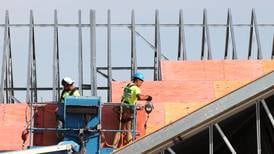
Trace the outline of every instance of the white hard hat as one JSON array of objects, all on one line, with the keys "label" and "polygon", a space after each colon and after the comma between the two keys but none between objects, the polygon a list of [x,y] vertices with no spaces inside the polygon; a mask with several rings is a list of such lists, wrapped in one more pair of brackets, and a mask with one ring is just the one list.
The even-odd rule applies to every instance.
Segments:
[{"label": "white hard hat", "polygon": [[66,84],[71,85],[75,82],[69,77],[64,77],[62,80],[62,85],[64,86]]}]

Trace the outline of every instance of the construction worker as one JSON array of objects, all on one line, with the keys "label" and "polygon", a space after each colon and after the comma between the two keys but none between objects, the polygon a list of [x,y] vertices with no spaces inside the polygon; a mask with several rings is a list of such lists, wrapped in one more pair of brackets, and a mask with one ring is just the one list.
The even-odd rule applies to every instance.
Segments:
[{"label": "construction worker", "polygon": [[[57,128],[63,128],[64,124],[63,114],[64,110],[64,101],[65,97],[70,96],[80,96],[80,94],[76,87],[72,84],[74,84],[74,81],[69,77],[64,77],[61,82],[62,86],[63,86],[63,90],[60,97],[60,103],[58,105],[58,109],[56,115],[57,124]],[[57,132],[57,137],[58,141],[62,141],[64,136],[63,132],[59,132],[61,131]]]},{"label": "construction worker", "polygon": [[62,84],[64,88],[61,94],[61,98],[60,99],[61,103],[64,103],[64,98],[68,96],[80,96],[80,94],[76,87],[74,87],[74,81],[69,77],[64,77],[62,80],[61,84]]},{"label": "construction worker", "polygon": [[[131,83],[127,84],[123,91],[122,102],[121,100],[122,105],[120,109],[119,129],[123,128],[124,129],[129,131],[127,133],[126,131],[126,142],[129,143],[132,141],[132,134],[130,131],[132,131],[132,127],[134,120],[134,108],[137,102],[137,100],[144,101],[151,101],[152,99],[152,97],[148,95],[143,95],[142,96],[140,87],[141,87],[144,81],[144,76],[142,73],[138,72],[136,73],[135,74],[133,80]],[[121,137],[121,132],[117,132],[115,135],[113,143],[113,147],[116,148],[117,148]],[[126,106],[124,105],[123,107],[123,104],[126,104]]]}]

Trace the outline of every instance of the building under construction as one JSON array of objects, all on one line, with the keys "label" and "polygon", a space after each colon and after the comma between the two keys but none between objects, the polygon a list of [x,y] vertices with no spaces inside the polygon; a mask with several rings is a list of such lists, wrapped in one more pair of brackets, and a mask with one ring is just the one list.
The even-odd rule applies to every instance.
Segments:
[{"label": "building under construction", "polygon": [[[29,15],[29,23],[10,23],[9,11],[5,15],[5,23],[0,24],[3,41],[0,96],[1,138],[0,151],[10,153],[47,153],[61,151],[65,153],[77,149],[70,141],[60,144],[57,138],[57,132],[65,133],[65,139],[75,141],[85,153],[196,153],[252,153],[274,154],[274,60],[274,24],[258,23],[255,10],[250,11],[250,23],[233,23],[232,10],[228,9],[225,23],[209,23],[207,11],[205,8],[202,13],[202,21],[198,23],[188,23],[184,21],[183,10],[178,11],[177,23],[165,23],[159,19],[160,13],[156,9],[153,23],[135,23],[135,11],[131,12],[129,23],[112,23],[111,11],[107,12],[106,23],[97,23],[96,10],[90,10],[87,22],[83,22],[82,11],[78,11],[78,21],[73,23],[59,23],[58,12],[54,10],[54,16],[51,23],[36,23],[33,11]],[[124,132],[118,128],[119,119],[112,108],[120,105],[123,89],[137,71],[144,72],[146,78],[142,88],[142,93],[149,94],[153,97],[153,109],[152,113],[146,113],[144,108],[134,110],[134,124],[132,132],[135,140],[129,144],[124,144],[122,138],[118,149],[114,149],[110,146],[113,140],[115,132]],[[78,84],[78,88],[82,96],[78,98],[67,98],[64,105],[65,129],[56,129],[56,113],[58,109],[61,88],[60,83],[66,71],[72,73]],[[17,36],[16,29],[24,29],[27,36],[27,46],[25,60],[16,61],[21,51],[13,50],[16,45],[13,41]],[[73,29],[74,33],[76,50],[72,51],[62,51],[60,46],[71,46],[60,42],[66,37],[70,37],[70,33],[63,35],[64,29]],[[51,37],[49,51],[42,54],[38,49],[42,37]],[[113,39],[113,33],[117,33],[117,29],[126,31],[128,40],[117,45],[117,40]],[[176,47],[175,52],[169,49],[163,40],[171,40]],[[162,38],[163,33],[168,33],[169,29],[173,30],[174,38]],[[129,48],[125,53],[116,51],[127,42]],[[218,37],[212,40],[212,35],[218,33],[216,29],[221,29],[222,38]],[[192,35],[199,34],[195,38],[198,42],[189,42]],[[198,46],[201,51],[192,51],[189,46]],[[213,46],[223,41],[222,50]],[[240,50],[245,42],[247,51]],[[103,44],[98,39],[104,40],[104,47],[97,47]],[[26,69],[26,74],[22,77],[21,71]],[[243,34],[247,34],[245,40],[241,39]],[[74,61],[75,65],[70,65],[70,61]],[[18,78],[25,79],[23,83]],[[265,46],[271,47],[267,51]],[[122,59],[127,59],[124,63]]]}]

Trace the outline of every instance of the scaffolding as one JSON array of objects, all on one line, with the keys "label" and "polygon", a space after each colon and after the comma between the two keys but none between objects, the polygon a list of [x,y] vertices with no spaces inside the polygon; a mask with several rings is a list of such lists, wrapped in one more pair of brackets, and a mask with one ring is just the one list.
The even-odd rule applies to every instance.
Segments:
[{"label": "scaffolding", "polygon": [[[79,89],[82,95],[84,90],[89,92],[94,96],[98,95],[97,91],[102,90],[106,91],[107,102],[112,102],[112,89],[111,84],[114,80],[112,71],[130,71],[131,77],[138,70],[149,70],[153,72],[153,80],[161,80],[161,60],[169,60],[169,58],[163,54],[161,47],[160,29],[166,27],[172,27],[178,29],[178,36],[177,40],[178,44],[177,56],[176,60],[188,60],[186,43],[185,30],[186,27],[198,27],[202,28],[201,39],[201,43],[200,60],[209,60],[213,59],[210,32],[209,28],[221,27],[226,28],[225,41],[225,49],[223,55],[223,59],[230,59],[235,60],[239,58],[238,54],[236,40],[234,31],[235,27],[245,27],[249,28],[249,40],[248,55],[245,59],[253,59],[252,55],[256,55],[256,59],[266,59],[262,53],[259,28],[269,27],[273,28],[274,24],[260,24],[257,22],[255,10],[252,8],[250,24],[233,24],[232,15],[230,8],[227,12],[227,21],[225,24],[221,23],[215,24],[208,23],[207,9],[203,9],[203,19],[202,24],[188,24],[184,23],[183,14],[182,10],[179,11],[178,23],[165,24],[161,24],[159,18],[159,11],[155,9],[155,20],[153,24],[139,23],[135,23],[135,10],[131,11],[131,23],[127,24],[122,23],[118,24],[111,23],[111,11],[108,10],[106,24],[100,24],[96,23],[96,14],[95,10],[90,10],[89,15],[89,23],[82,23],[82,10],[78,11],[78,23],[65,24],[59,23],[58,18],[57,10],[54,11],[54,24],[40,24],[34,22],[33,10],[30,11],[29,19],[29,23],[25,24],[10,24],[10,18],[8,10],[5,14],[5,24],[0,24],[0,28],[4,28],[4,32],[2,64],[1,74],[0,99],[0,103],[10,103],[19,102],[13,92],[20,91],[26,92],[26,98],[25,102],[38,102],[38,91],[52,91],[52,101],[58,102],[60,94],[60,65],[59,28],[66,27],[73,27],[78,29],[78,77]],[[35,30],[37,27],[53,28],[53,41],[52,86],[47,87],[41,86],[37,86],[37,83],[42,82],[37,80],[37,60]],[[29,29],[28,57],[27,76],[27,85],[22,87],[14,85],[13,58],[12,48],[10,28],[24,27]],[[130,44],[131,48],[130,55],[130,66],[119,66],[117,67],[112,65],[112,29],[116,27],[120,27],[130,30]],[[100,27],[107,29],[107,66],[97,66],[96,52],[96,42],[97,36],[96,29]],[[137,66],[136,37],[141,38],[154,51],[153,62],[153,66]],[[89,55],[90,63],[89,67],[90,73],[89,77],[90,83],[84,83],[83,77],[85,73],[83,65],[83,28],[89,29],[90,43],[89,41],[90,48]],[[139,32],[135,29],[138,27],[147,27],[154,28],[154,43],[152,43]],[[97,79],[99,75],[107,79],[107,86],[99,86]],[[272,60],[274,57],[274,36],[273,38],[272,51],[269,51]],[[256,46],[257,50],[252,49]]]}]

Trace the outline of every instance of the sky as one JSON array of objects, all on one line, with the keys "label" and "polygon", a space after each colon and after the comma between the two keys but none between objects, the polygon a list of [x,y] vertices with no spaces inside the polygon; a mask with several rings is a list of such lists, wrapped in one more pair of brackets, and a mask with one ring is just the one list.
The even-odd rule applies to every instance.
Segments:
[{"label": "sky", "polygon": [[[184,23],[202,23],[202,12],[205,7],[208,12],[208,23],[217,23],[226,24],[226,19],[227,9],[231,7],[233,18],[233,22],[239,24],[250,24],[251,9],[255,7],[258,23],[270,23],[274,24],[274,0],[167,0],[73,0],[4,0],[0,0],[1,4],[0,15],[0,23],[4,23],[5,10],[9,10],[10,19],[10,23],[29,23],[29,9],[34,10],[34,23],[53,23],[53,15],[54,9],[58,9],[58,23],[78,23],[78,10],[82,9],[82,23],[89,23],[89,10],[92,9],[96,10],[96,23],[106,23],[107,15],[107,10],[110,9],[112,14],[112,23],[130,23],[131,9],[135,10],[136,23],[154,23],[154,18],[155,10],[158,9],[160,14],[160,23],[178,23],[178,18],[179,10],[184,9]],[[52,61],[53,39],[53,28],[36,28],[35,32],[37,59],[37,70],[38,86],[52,86]],[[78,32],[77,28],[59,28],[60,50],[62,60],[60,61],[61,77],[70,76],[78,83],[78,60],[77,56],[78,44]],[[28,49],[28,27],[23,28],[15,28],[11,29],[11,37],[15,82],[16,87],[26,86],[27,57]],[[113,66],[129,66],[130,62],[129,58],[130,54],[130,31],[126,28],[112,28],[112,54]],[[161,44],[163,54],[173,60],[176,59],[177,42],[178,36],[178,28],[161,28]],[[186,46],[189,59],[195,60],[199,59],[201,47],[201,27],[186,27]],[[211,43],[214,59],[221,59],[224,51],[225,32],[225,28],[210,28]],[[137,42],[138,66],[153,66],[153,51],[143,40],[137,37]],[[96,32],[97,36],[97,66],[104,66],[106,63],[106,28],[98,28]],[[249,28],[244,27],[242,28],[235,28],[235,36],[239,56],[242,60],[246,57],[248,46],[248,36]],[[272,39],[274,32],[273,26],[271,27],[260,27],[260,35],[264,57],[269,58],[272,46]],[[136,30],[152,43],[154,42],[154,28],[143,28],[137,27]],[[89,28],[83,28],[83,49],[84,54],[89,55]],[[84,83],[90,83],[89,74],[89,56],[84,56]],[[129,72],[113,72],[114,78],[118,80],[129,80]],[[48,100],[52,97],[50,92],[39,92],[41,101]],[[3,43],[3,26],[0,29],[0,56],[2,56]],[[106,80],[98,75],[99,86],[105,86]],[[19,100],[24,101],[24,92],[17,92],[16,96]],[[144,72],[148,80],[152,80],[152,72]],[[105,93],[101,91],[100,95],[105,99]],[[2,64],[2,58],[0,58],[0,64]],[[83,95],[89,95],[88,91]]]}]

